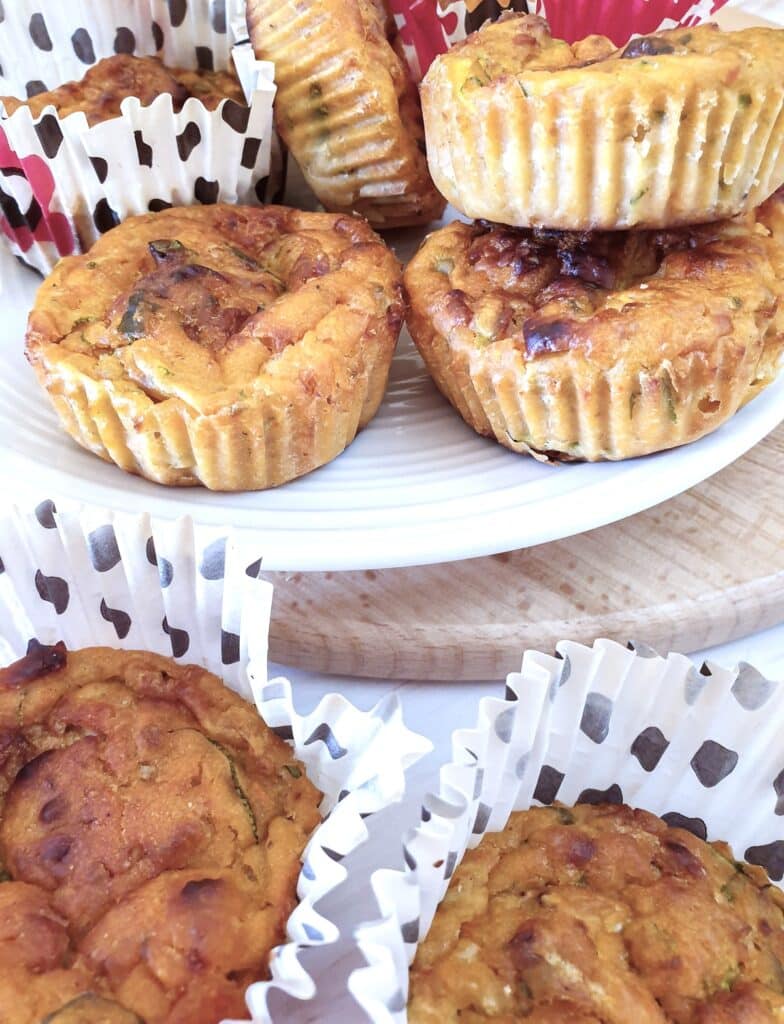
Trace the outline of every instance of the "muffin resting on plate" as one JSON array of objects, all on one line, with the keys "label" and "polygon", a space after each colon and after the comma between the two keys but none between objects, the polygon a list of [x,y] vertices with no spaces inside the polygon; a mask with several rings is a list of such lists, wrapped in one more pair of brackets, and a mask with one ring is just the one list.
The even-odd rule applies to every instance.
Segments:
[{"label": "muffin resting on plate", "polygon": [[248,0],[248,24],[256,56],[274,62],[278,90],[275,104],[277,129],[301,167],[310,186],[327,209],[338,212],[359,212],[377,229],[426,223],[442,215],[445,203],[431,182],[424,153],[424,136],[417,88],[397,45],[397,30],[384,0]]},{"label": "muffin resting on plate", "polygon": [[159,95],[167,93],[172,96],[174,110],[178,112],[189,97],[196,97],[209,109],[214,109],[226,98],[245,106],[246,99],[236,75],[226,71],[170,69],[164,66],[158,58],[133,56],[121,54],[101,60],[87,71],[81,80],[67,83],[54,90],[38,94],[25,101],[12,96],[0,96],[9,116],[22,106],[28,107],[35,119],[48,107],[53,105],[61,118],[77,111],[84,112],[90,126],[121,115],[121,102],[128,97],[137,97],[145,107]]},{"label": "muffin resting on plate", "polygon": [[69,652],[61,645],[46,649],[33,642],[27,657],[0,672],[0,1000],[4,1024],[139,1024],[212,1024],[227,1016],[245,1016],[244,989],[267,975],[270,950],[285,938],[285,923],[295,905],[301,852],[318,820],[319,794],[293,759],[289,747],[265,726],[252,708],[206,671],[149,653],[98,648]]},{"label": "muffin resting on plate", "polygon": [[312,470],[336,457],[375,414],[383,394],[403,314],[399,267],[394,257],[362,219],[275,207],[257,208],[220,205],[174,209],[130,219],[100,239],[87,254],[62,260],[40,289],[28,324],[27,355],[69,433],[83,446],[126,470],[164,484],[202,484],[218,490],[260,489],[277,485]]},{"label": "muffin resting on plate", "polygon": [[671,231],[580,234],[523,230],[482,223],[453,223],[429,236],[405,271],[405,285],[410,298],[410,331],[439,389],[474,429],[517,451],[543,458],[618,459],[646,454],[690,442],[717,428],[776,377],[784,344],[784,217],[778,194],[757,212],[732,221]]},{"label": "muffin resting on plate", "polygon": [[421,87],[429,166],[438,189],[465,215],[514,225],[586,230],[639,227],[663,227],[715,220],[753,209],[784,182],[784,31],[762,28],[726,33],[711,25],[670,30],[633,40],[620,51],[605,37],[593,36],[571,45],[551,37],[546,21],[532,15],[512,15],[485,26],[433,62]]},{"label": "muffin resting on plate", "polygon": [[514,813],[503,832],[485,835],[477,849],[468,852],[457,871],[412,967],[408,1015],[411,1024],[479,1024],[483,1022],[549,1024],[776,1024],[784,1013],[784,895],[769,883],[763,870],[735,861],[726,843],[709,844],[647,812],[622,806],[578,806],[572,810],[557,806]]}]

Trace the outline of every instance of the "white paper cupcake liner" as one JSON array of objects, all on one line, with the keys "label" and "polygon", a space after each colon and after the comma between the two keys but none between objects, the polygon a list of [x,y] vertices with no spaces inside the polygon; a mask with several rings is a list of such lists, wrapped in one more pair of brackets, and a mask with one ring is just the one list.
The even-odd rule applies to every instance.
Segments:
[{"label": "white paper cupcake liner", "polygon": [[31,513],[14,508],[0,512],[0,664],[22,657],[32,636],[49,645],[63,639],[69,648],[99,645],[152,651],[207,668],[247,700],[255,700],[261,716],[278,735],[289,741],[311,780],[323,793],[322,820],[305,849],[298,887],[299,902],[287,924],[288,941],[271,952],[270,980],[253,984],[246,995],[253,1024],[286,1019],[269,1008],[267,999],[276,990],[296,999],[313,999],[316,985],[300,961],[303,950],[338,942],[339,928],[315,909],[315,904],[344,881],[347,871],[339,861],[368,838],[363,818],[403,799],[406,769],[432,748],[429,742],[406,728],[398,699],[392,695],[365,713],[337,694],[328,695],[308,716],[296,712],[288,680],[267,680],[267,647],[272,585],[260,579],[261,555],[257,538],[212,527],[195,526],[188,518],[166,521],[96,509],[58,511],[51,500],[45,500]]},{"label": "white paper cupcake liner", "polygon": [[420,825],[404,838],[405,871],[377,870],[372,880],[381,916],[358,927],[357,940],[368,965],[353,972],[348,983],[355,998],[376,1024],[405,1022],[409,965],[466,850],[477,845],[486,831],[501,831],[512,812],[540,804],[590,802],[625,803],[648,810],[704,838],[727,840],[737,856],[764,867],[775,883],[784,879],[784,762],[779,728],[784,716],[784,686],[767,680],[749,664],[730,670],[707,663],[698,671],[686,657],[673,654],[663,659],[641,644],[634,650],[600,639],[591,649],[572,642],[560,642],[555,658],[528,651],[521,672],[508,677],[506,699],[483,699],[475,728],[454,733],[452,762],[442,767],[439,790],[425,799]]},{"label": "white paper cupcake liner", "polygon": [[256,61],[248,43],[235,39],[237,0],[135,0],[133,6],[122,0],[64,5],[58,0],[16,0],[0,24],[0,94],[25,96],[82,76],[88,65],[119,51],[160,56],[174,66],[226,69],[233,53],[249,105],[248,109],[226,99],[212,112],[193,97],[175,115],[169,95],[160,96],[145,108],[133,96],[122,102],[120,116],[90,127],[81,111],[61,119],[51,107],[35,120],[26,106],[7,117],[0,102],[0,229],[20,259],[46,274],[60,256],[86,251],[101,234],[129,216],[175,205],[222,202],[250,204],[272,200],[282,185],[282,159],[272,123],[274,67],[267,62]]}]

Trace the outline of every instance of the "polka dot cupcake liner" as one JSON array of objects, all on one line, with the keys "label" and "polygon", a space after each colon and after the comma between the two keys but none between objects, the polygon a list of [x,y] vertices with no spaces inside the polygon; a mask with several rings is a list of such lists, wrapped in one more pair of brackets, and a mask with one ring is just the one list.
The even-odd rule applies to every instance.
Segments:
[{"label": "polka dot cupcake liner", "polygon": [[158,57],[172,66],[221,71],[233,59],[248,100],[247,108],[227,98],[212,112],[198,99],[189,98],[177,114],[168,95],[160,95],[146,108],[133,96],[123,101],[120,116],[89,127],[81,111],[60,118],[52,106],[35,119],[25,106],[7,116],[0,101],[0,230],[17,256],[45,275],[61,257],[87,250],[99,236],[129,216],[177,205],[268,202],[280,194],[284,163],[273,127],[274,67],[254,59],[236,0],[138,0],[132,6],[122,0],[62,4],[60,0],[15,0],[0,19],[0,95],[30,96],[82,76],[95,61],[119,53]]},{"label": "polka dot cupcake liner", "polygon": [[432,748],[430,742],[406,728],[397,696],[387,697],[365,713],[337,694],[327,695],[309,715],[298,714],[287,679],[267,679],[267,647],[272,585],[261,579],[262,551],[254,536],[195,525],[187,518],[169,522],[93,508],[58,509],[52,500],[44,500],[31,512],[12,507],[0,512],[0,665],[22,657],[32,637],[47,645],[62,640],[71,648],[97,645],[149,650],[207,668],[247,700],[254,700],[265,723],[292,746],[314,784],[323,792],[322,821],[305,848],[298,888],[299,902],[287,924],[287,942],[272,951],[269,980],[250,985],[246,1000],[253,1024],[287,1020],[293,1000],[310,1000],[318,994],[305,962],[308,950],[328,946],[340,940],[339,925],[316,909],[317,902],[343,882],[348,874],[341,861],[367,839],[366,817],[403,799],[406,769]]},{"label": "polka dot cupcake liner", "polygon": [[406,1018],[408,968],[466,851],[478,845],[485,833],[503,830],[512,812],[555,802],[623,803],[646,809],[704,839],[728,841],[736,856],[763,867],[776,884],[784,879],[784,767],[779,724],[784,713],[784,684],[772,682],[746,663],[731,671],[708,662],[698,669],[684,656],[673,654],[664,659],[643,645],[625,647],[599,639],[591,649],[572,642],[559,643],[554,657],[526,652],[521,672],[508,676],[505,699],[486,698],[480,704],[476,727],[453,734],[453,760],[441,768],[439,789],[424,800],[420,824],[403,839],[404,870],[377,870],[372,880],[380,915],[357,928],[356,939],[368,965],[353,972],[348,987],[375,1024],[403,1024]]}]

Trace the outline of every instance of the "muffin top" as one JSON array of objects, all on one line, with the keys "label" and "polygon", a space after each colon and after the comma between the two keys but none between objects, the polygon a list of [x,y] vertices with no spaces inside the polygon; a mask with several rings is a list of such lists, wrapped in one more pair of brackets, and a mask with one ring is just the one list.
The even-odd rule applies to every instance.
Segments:
[{"label": "muffin top", "polygon": [[454,343],[478,351],[500,346],[510,355],[528,362],[569,351],[579,352],[594,363],[610,368],[623,358],[645,365],[689,351],[709,348],[724,336],[758,335],[760,329],[784,333],[784,313],[778,309],[784,286],[784,236],[780,194],[754,214],[723,222],[665,231],[633,231],[578,233],[510,228],[483,222],[455,222],[430,236],[406,270],[405,281],[414,310],[427,313],[437,331]]},{"label": "muffin top", "polygon": [[[729,33],[723,32],[714,24],[667,30],[634,39],[620,49],[607,37],[595,35],[570,44],[552,37],[546,21],[535,15],[509,13],[498,20],[484,25],[435,61],[433,67],[450,66],[454,74],[463,76],[465,89],[482,86],[510,76],[519,76],[537,89],[564,88],[590,79],[594,87],[601,84],[596,75],[625,79],[631,76],[643,89],[647,78],[666,76],[674,87],[686,73],[703,80],[706,75],[717,78],[717,84],[726,86],[757,79],[769,81],[784,54],[784,33],[777,29],[755,28]],[[737,100],[743,105],[751,105],[755,98],[745,93]],[[567,71],[575,72],[549,83],[550,75]]]},{"label": "muffin top", "polygon": [[300,857],[308,836],[317,823],[319,795],[292,756],[290,748],[266,727],[252,708],[206,671],[149,653],[98,648],[68,652],[63,645],[46,649],[33,642],[27,657],[0,672],[0,999],[5,1024],[37,1024],[49,1013],[58,1024],[96,1020],[121,1024],[213,1023],[224,1016],[243,1015],[246,985],[267,975],[269,950],[284,938],[285,923],[295,903]]},{"label": "muffin top", "polygon": [[784,1015],[784,894],[769,884],[764,871],[735,861],[727,844],[705,842],[647,812],[623,806],[582,805],[570,810],[556,805],[513,814],[504,832],[485,835],[477,849],[468,852],[456,873],[412,968],[409,1009],[410,1024],[479,1024],[484,1021],[589,1024],[739,1024],[775,1024]]},{"label": "muffin top", "polygon": [[245,95],[235,75],[231,72],[175,69],[166,68],[158,58],[120,54],[103,59],[89,69],[81,80],[66,83],[54,90],[38,94],[24,101],[14,97],[0,97],[9,116],[22,106],[28,107],[35,119],[48,107],[53,105],[61,118],[78,111],[84,112],[90,126],[121,115],[121,102],[128,97],[137,97],[145,107],[162,94],[171,94],[175,112],[179,112],[188,98],[195,97],[212,110],[225,98],[246,106]]},{"label": "muffin top", "polygon": [[268,396],[317,385],[316,376],[327,355],[354,350],[363,336],[370,347],[381,344],[381,325],[397,334],[402,316],[399,269],[395,258],[362,219],[276,207],[257,208],[218,205],[172,209],[129,219],[102,237],[86,255],[63,259],[40,288],[28,325],[27,357],[48,367],[66,366],[81,375],[104,380],[151,403],[180,402],[200,414],[241,409]]}]

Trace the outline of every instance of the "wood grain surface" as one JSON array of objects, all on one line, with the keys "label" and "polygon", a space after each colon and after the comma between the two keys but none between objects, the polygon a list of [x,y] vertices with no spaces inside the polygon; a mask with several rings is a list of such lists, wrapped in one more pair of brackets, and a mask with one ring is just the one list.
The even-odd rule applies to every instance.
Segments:
[{"label": "wood grain surface", "polygon": [[725,642],[784,621],[784,425],[733,465],[679,497],[624,521],[562,541],[490,557],[417,568],[359,572],[268,574],[275,585],[270,657],[284,664],[327,673],[375,678],[469,680],[502,678],[519,667],[523,650],[528,647],[548,651],[563,637],[590,644],[597,636],[644,642],[660,650],[693,650]]}]

